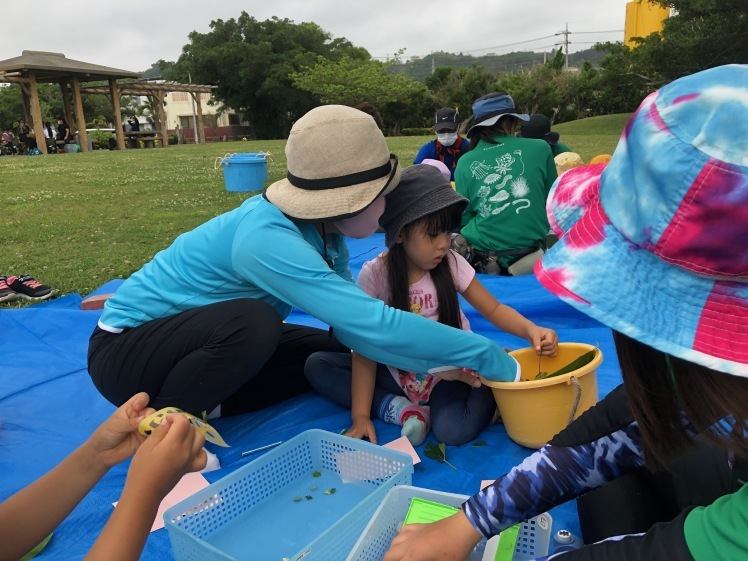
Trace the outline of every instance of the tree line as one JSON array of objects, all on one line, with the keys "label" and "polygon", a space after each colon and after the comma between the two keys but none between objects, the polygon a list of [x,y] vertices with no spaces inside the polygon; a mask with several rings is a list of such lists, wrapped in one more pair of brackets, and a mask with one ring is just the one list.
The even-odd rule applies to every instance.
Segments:
[{"label": "tree line", "polygon": [[[573,72],[564,70],[564,55],[560,50],[547,62],[524,71],[495,73],[476,63],[469,67],[441,66],[420,81],[407,76],[401,62],[402,50],[389,61],[374,61],[366,50],[343,38],[335,38],[313,22],[298,23],[274,17],[262,22],[243,11],[237,19],[213,20],[207,33],[192,32],[177,61],[157,61],[164,79],[216,85],[214,97],[220,109],[228,107],[245,115],[257,139],[285,138],[295,120],[320,103],[356,104],[366,102],[380,110],[387,134],[398,134],[405,128],[429,128],[434,110],[444,106],[457,107],[466,119],[473,101],[485,93],[496,90],[511,93],[518,108],[527,113],[540,112],[560,122],[591,116],[633,111],[647,94],[680,76],[727,63],[748,63],[748,19],[744,0],[652,0],[674,10],[661,31],[639,41],[634,49],[619,43],[599,43],[595,48],[604,54],[596,66],[586,62]],[[9,93],[0,88],[0,125],[6,126]],[[85,112],[107,119],[112,110],[102,106]],[[55,112],[54,90],[50,88],[48,99],[42,100]],[[17,120],[21,110],[20,94],[12,112]],[[104,96],[84,96],[103,99],[99,104],[109,103]]]}]

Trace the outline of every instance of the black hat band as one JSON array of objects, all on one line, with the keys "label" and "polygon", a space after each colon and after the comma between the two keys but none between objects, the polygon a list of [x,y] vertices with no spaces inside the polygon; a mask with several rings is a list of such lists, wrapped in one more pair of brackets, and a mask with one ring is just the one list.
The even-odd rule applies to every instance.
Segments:
[{"label": "black hat band", "polygon": [[289,182],[296,187],[306,190],[326,190],[360,184],[379,179],[393,172],[393,168],[391,160],[393,157],[397,162],[397,157],[390,153],[390,159],[384,165],[374,168],[351,174],[329,178],[313,179],[306,179],[295,176],[288,171],[287,178]]}]

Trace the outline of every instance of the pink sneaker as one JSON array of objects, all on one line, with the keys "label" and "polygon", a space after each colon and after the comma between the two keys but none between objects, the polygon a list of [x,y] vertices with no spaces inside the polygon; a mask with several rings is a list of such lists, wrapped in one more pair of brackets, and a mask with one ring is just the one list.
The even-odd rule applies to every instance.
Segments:
[{"label": "pink sneaker", "polygon": [[0,302],[7,302],[15,300],[21,297],[7,284],[7,277],[4,276],[0,276]]},{"label": "pink sneaker", "polygon": [[25,275],[20,277],[12,276],[6,279],[7,285],[21,298],[32,300],[45,300],[52,297],[57,294],[57,290],[42,284],[29,275]]}]

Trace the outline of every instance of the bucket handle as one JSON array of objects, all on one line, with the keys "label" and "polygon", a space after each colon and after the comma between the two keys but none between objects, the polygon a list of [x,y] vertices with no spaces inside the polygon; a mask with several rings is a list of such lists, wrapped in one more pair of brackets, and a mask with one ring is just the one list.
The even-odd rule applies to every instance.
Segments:
[{"label": "bucket handle", "polygon": [[232,157],[237,155],[235,153],[226,153],[225,157],[217,157],[214,162],[214,172],[217,173],[224,163],[224,161],[227,167],[229,164],[228,160]]},{"label": "bucket handle", "polygon": [[[226,153],[224,157],[217,157],[214,162],[214,172],[218,173],[219,169],[225,164],[227,166],[230,164],[229,159],[236,156],[238,153]],[[257,152],[260,154],[268,161],[273,162],[272,153],[268,152]]]},{"label": "bucket handle", "polygon": [[577,411],[581,398],[582,393],[582,389],[581,385],[575,376],[571,375],[568,383],[572,385],[576,390],[576,396],[574,402],[572,406],[567,425],[573,421]]}]

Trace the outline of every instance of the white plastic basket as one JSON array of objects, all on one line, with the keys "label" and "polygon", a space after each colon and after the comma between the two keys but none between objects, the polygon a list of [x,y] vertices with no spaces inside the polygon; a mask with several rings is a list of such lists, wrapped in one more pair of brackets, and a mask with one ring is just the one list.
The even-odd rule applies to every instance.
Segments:
[{"label": "white plastic basket", "polygon": [[411,456],[362,441],[320,430],[310,430],[304,432],[167,510],[164,517],[176,561],[234,560],[253,559],[343,561],[391,486],[410,483],[413,469]]},{"label": "white plastic basket", "polygon": [[[404,484],[391,488],[354,546],[346,561],[381,561],[406,516],[412,498],[417,497],[451,506],[458,507],[467,500],[469,496],[435,491]],[[547,555],[551,537],[551,516],[547,513],[543,513],[523,523],[519,533],[513,561],[526,561]],[[483,554],[476,552],[468,561],[484,559]]]}]

